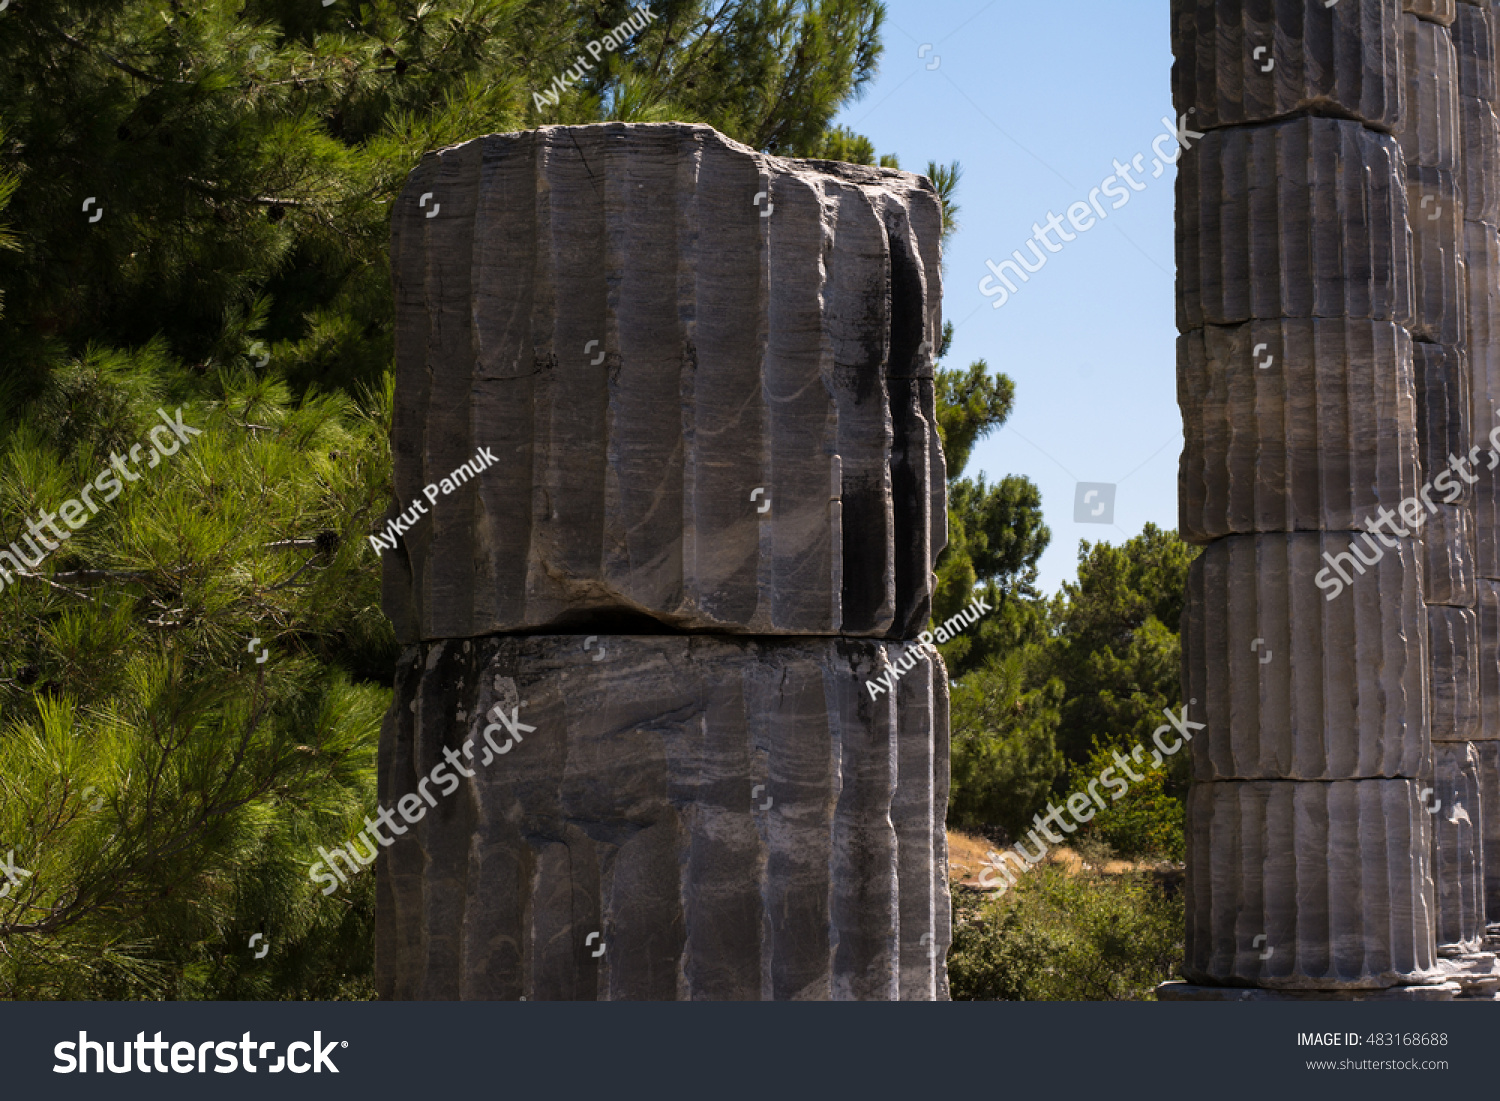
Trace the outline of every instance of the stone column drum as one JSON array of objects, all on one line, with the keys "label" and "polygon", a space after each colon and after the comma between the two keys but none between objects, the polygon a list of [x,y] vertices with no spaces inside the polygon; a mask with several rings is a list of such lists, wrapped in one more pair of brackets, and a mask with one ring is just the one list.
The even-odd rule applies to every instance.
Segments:
[{"label": "stone column drum", "polygon": [[[941,333],[940,204],[931,182],[906,172],[763,156],[702,125],[606,123],[486,137],[427,156],[408,182],[392,219],[397,332],[394,515],[416,503],[408,530],[384,556],[385,606],[404,647],[379,755],[381,806],[432,806],[378,857],[376,974],[381,997],[409,999],[945,999],[948,698],[942,660],[916,638],[929,622],[935,557],[946,542],[945,468],[936,428],[933,353]],[[449,475],[481,452],[487,465],[474,476]],[[891,692],[866,686],[894,669]]]}]

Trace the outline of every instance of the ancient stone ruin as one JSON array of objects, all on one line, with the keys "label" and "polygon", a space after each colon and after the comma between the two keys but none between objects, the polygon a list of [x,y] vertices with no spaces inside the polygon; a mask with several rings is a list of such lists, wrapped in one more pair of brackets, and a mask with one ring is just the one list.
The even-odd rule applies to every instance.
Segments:
[{"label": "ancient stone ruin", "polygon": [[1173,99],[1188,128],[1204,135],[1181,160],[1178,188],[1179,392],[1186,440],[1180,471],[1181,534],[1205,549],[1193,568],[1183,624],[1184,697],[1207,728],[1195,740],[1188,822],[1186,982],[1161,987],[1162,998],[1474,999],[1491,997],[1500,984],[1485,916],[1500,922],[1500,492],[1491,432],[1500,426],[1500,153],[1496,51],[1500,12],[1487,0],[1301,0],[1273,5],[1238,0],[1172,0]]},{"label": "ancient stone ruin", "polygon": [[[916,640],[930,617],[933,561],[946,542],[945,470],[935,423],[933,350],[940,333],[940,203],[928,180],[898,171],[764,157],[703,126],[608,124],[489,136],[426,157],[394,211],[393,262],[397,310],[396,505],[414,520],[397,550],[385,553],[385,606],[405,647],[380,748],[380,805],[428,804],[425,814],[379,856],[376,965],[380,996],[398,999],[943,999],[950,922],[946,864],[948,700],[942,661]],[[475,477],[453,474],[484,448],[495,462]],[[446,766],[463,777],[446,795],[427,780]],[[866,685],[894,666],[904,671],[889,693]]]}]

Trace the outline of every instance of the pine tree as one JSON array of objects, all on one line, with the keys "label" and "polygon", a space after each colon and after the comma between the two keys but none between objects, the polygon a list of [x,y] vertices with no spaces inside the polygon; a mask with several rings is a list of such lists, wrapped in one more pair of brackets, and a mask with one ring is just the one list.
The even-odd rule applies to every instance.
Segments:
[{"label": "pine tree", "polygon": [[[940,647],[952,677],[960,679],[1010,654],[1040,644],[1045,636],[1045,605],[1035,587],[1038,561],[1050,543],[1051,533],[1043,521],[1040,491],[1024,476],[1008,475],[995,484],[965,475],[975,443],[1003,427],[1015,408],[1015,385],[1007,375],[992,372],[983,358],[965,369],[938,367],[935,380],[939,427],[947,463],[948,542],[936,565],[937,582],[933,604],[933,622],[944,623],[978,596],[994,610],[978,623]],[[943,237],[946,242],[959,228],[956,194],[962,175],[961,165],[929,162],[927,174],[937,188],[943,211]],[[935,358],[941,362],[952,347],[953,327],[947,323]],[[1013,662],[1004,677],[1012,679]]]},{"label": "pine tree", "polygon": [[[390,499],[391,299],[387,251],[389,205],[424,152],[483,134],[545,123],[645,117],[705,121],[767,152],[822,149],[829,121],[874,71],[882,6],[872,1],[672,3],[544,111],[535,98],[629,12],[624,3],[527,0],[148,2],[26,2],[0,12],[0,195],[14,247],[0,253],[0,547],[0,683],[0,857],[15,874],[0,885],[0,997],[369,997],[373,876],[326,897],[306,877],[318,847],[342,843],[375,811],[374,754],[396,652],[379,604],[380,566],[365,539]],[[150,432],[179,415],[188,441],[150,464]],[[118,460],[135,476],[69,509]]]}]

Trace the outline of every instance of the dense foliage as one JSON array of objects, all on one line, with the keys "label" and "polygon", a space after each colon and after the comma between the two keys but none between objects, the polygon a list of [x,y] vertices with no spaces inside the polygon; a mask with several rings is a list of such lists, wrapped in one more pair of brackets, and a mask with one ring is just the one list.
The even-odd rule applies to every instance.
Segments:
[{"label": "dense foliage", "polygon": [[[0,858],[18,870],[0,902],[0,997],[369,997],[373,884],[367,876],[325,899],[305,876],[318,846],[343,842],[374,809],[374,755],[396,652],[379,605],[379,564],[364,539],[389,501],[392,308],[387,252],[389,204],[424,152],[482,134],[548,123],[670,118],[706,122],[765,151],[813,155],[830,145],[829,121],[874,72],[883,8],[874,0],[663,0],[629,41],[554,95],[557,78],[633,11],[623,0],[378,0],[14,3],[0,13],[0,202],[8,228],[0,247],[0,550],[16,542],[0,587]],[[178,446],[158,456],[147,434],[166,417],[183,425]]]},{"label": "dense foliage", "polygon": [[1107,874],[1089,868],[1072,876],[1056,865],[1041,867],[1025,876],[1017,888],[998,900],[987,900],[966,889],[955,889],[954,939],[947,959],[950,985],[954,1000],[1101,1001],[1150,999],[1157,984],[1175,978],[1182,956],[1183,905],[1180,893],[1169,893],[1149,876],[1141,873]]},{"label": "dense foliage", "polygon": [[[379,608],[379,562],[364,540],[390,499],[392,308],[387,250],[389,205],[423,153],[488,132],[610,119],[703,121],[762,151],[895,165],[864,137],[830,124],[875,72],[884,11],[878,0],[662,0],[627,42],[586,68],[587,45],[632,17],[626,0],[204,0],[11,3],[0,14],[0,857],[17,872],[0,898],[0,998],[353,998],[371,996],[371,876],[325,899],[305,876],[319,846],[344,842],[374,810],[374,754],[395,658],[394,637]],[[950,543],[938,565],[937,622],[981,595],[996,611],[944,646],[954,683],[954,820],[1013,831],[1095,753],[1134,739],[1175,693],[1176,615],[1188,552],[1154,529],[1120,549],[1086,546],[1078,583],[1052,602],[1035,591],[1036,565],[1050,538],[1032,482],[965,474],[975,442],[1004,424],[1016,401],[1014,384],[982,361],[938,373],[939,420],[949,462]],[[1100,816],[1098,831],[1123,848],[1170,849],[1175,777],[1149,802]],[[957,230],[959,166],[930,164],[949,234]]]}]

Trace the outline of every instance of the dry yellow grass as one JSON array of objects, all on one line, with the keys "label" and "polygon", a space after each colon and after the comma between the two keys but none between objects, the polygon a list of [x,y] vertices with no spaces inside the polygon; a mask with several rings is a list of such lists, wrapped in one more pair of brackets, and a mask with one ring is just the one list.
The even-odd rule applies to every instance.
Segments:
[{"label": "dry yellow grass", "polygon": [[[948,857],[950,878],[975,889],[980,889],[979,877],[989,853],[997,848],[995,844],[979,837],[950,829],[947,834],[949,852]],[[1070,875],[1079,873],[1083,868],[1083,861],[1076,852],[1066,847],[1055,847],[1048,852],[1045,862],[1064,866]],[[1122,860],[1110,860],[1102,870],[1108,874],[1152,870],[1152,864]]]}]

